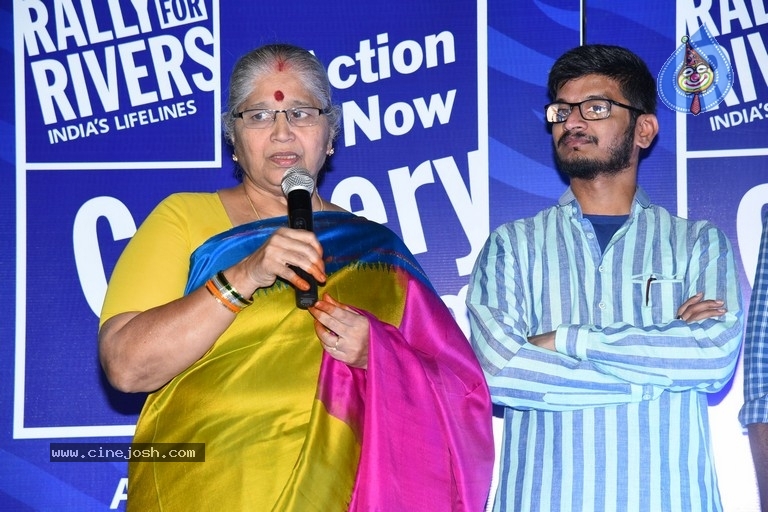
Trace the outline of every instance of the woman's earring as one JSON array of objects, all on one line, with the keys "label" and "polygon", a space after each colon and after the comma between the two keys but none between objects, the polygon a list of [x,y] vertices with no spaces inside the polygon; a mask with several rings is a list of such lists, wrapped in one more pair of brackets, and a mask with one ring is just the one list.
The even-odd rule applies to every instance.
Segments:
[{"label": "woman's earring", "polygon": [[233,161],[236,162],[238,161],[238,159],[236,155],[235,154],[231,154],[233,155],[231,156]]},{"label": "woman's earring", "polygon": [[327,155],[330,156],[334,154],[335,153],[335,149],[333,147],[331,148],[327,151]]}]

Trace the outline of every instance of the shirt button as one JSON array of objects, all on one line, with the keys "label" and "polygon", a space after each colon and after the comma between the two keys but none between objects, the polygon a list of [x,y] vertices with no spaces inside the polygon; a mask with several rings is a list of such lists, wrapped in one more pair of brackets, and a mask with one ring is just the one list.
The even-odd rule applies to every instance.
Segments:
[{"label": "shirt button", "polygon": [[645,393],[642,398],[644,399],[642,400],[649,400],[651,399],[651,395],[649,393]]},{"label": "shirt button", "polygon": [[605,271],[605,267],[602,265],[601,264],[598,268],[599,272],[603,272]]},{"label": "shirt button", "polygon": [[604,302],[600,302],[598,305],[598,306],[601,310],[605,310],[606,308],[606,304]]},{"label": "shirt button", "polygon": [[588,239],[592,239],[594,238],[594,234],[592,233],[587,233],[587,237]]}]

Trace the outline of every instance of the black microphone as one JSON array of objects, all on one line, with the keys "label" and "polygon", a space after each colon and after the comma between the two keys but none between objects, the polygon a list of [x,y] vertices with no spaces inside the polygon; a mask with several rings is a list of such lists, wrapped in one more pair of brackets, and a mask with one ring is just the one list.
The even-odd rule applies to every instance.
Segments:
[{"label": "black microphone", "polygon": [[[281,186],[288,203],[289,227],[296,229],[304,229],[313,232],[313,216],[311,200],[315,185],[313,178],[306,169],[298,168],[289,168],[283,176]],[[310,289],[306,291],[296,288],[296,307],[306,309],[312,306],[318,300],[317,283],[313,277],[302,269],[291,265],[290,268],[310,284]]]}]

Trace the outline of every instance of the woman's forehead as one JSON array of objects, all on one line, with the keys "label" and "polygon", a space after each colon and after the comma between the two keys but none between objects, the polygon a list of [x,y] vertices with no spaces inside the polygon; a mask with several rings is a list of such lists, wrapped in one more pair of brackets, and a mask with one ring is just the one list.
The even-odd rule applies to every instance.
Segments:
[{"label": "woman's forehead", "polygon": [[273,103],[284,104],[289,106],[296,105],[312,106],[316,101],[295,73],[285,72],[277,72],[260,78],[256,78],[253,82],[251,92],[248,96],[245,103],[247,105],[265,103]]}]

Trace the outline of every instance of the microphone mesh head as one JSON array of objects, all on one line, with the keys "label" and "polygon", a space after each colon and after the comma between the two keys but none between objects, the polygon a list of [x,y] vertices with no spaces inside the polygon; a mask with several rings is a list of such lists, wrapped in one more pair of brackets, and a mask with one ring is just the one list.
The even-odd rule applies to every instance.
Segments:
[{"label": "microphone mesh head", "polygon": [[314,192],[315,183],[312,177],[306,169],[300,168],[291,168],[286,171],[283,177],[281,184],[282,189],[286,197],[292,190],[306,190],[310,195]]}]

